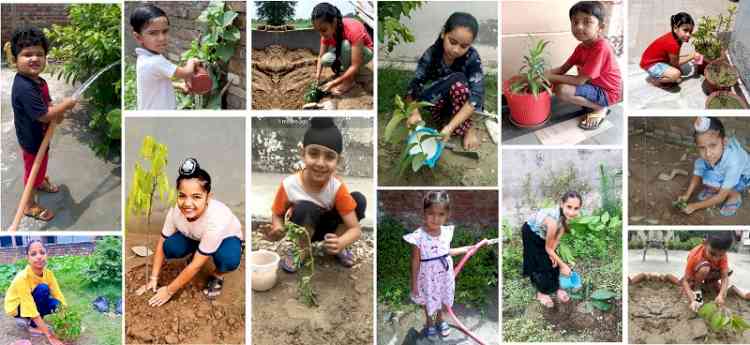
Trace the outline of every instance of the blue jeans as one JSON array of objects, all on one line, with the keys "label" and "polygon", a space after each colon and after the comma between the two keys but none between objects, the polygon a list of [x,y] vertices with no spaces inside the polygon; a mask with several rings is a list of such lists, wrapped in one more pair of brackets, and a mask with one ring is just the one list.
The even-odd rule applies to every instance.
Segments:
[{"label": "blue jeans", "polygon": [[[211,256],[218,272],[224,273],[236,270],[240,264],[243,246],[241,240],[235,236],[233,237],[225,238],[215,252],[210,254],[202,253],[204,255]],[[182,258],[199,250],[199,241],[194,240],[185,236],[177,230],[174,234],[166,238],[163,247],[165,257],[169,259],[178,258]]]},{"label": "blue jeans", "polygon": [[[60,306],[61,302],[51,296],[50,289],[47,284],[38,284],[32,292],[32,296],[34,300],[37,310],[42,318],[47,315],[54,313],[57,309]],[[19,305],[18,310],[18,317],[21,318],[21,308]],[[35,328],[36,326],[33,320],[30,320],[30,325]],[[29,317],[24,319],[30,319]]]}]

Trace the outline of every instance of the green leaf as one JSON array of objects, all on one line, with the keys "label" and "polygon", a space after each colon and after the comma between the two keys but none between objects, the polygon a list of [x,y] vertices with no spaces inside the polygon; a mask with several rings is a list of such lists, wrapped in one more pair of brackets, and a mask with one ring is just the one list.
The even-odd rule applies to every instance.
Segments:
[{"label": "green leaf", "polygon": [[592,299],[597,300],[606,300],[611,299],[617,296],[617,294],[609,290],[603,289],[599,289],[594,291],[594,292],[591,296]]},{"label": "green leaf", "polygon": [[712,315],[718,311],[718,307],[715,302],[710,302],[702,305],[697,312],[699,316],[705,320],[709,320]]},{"label": "green leaf", "polygon": [[216,53],[220,60],[225,63],[229,61],[234,54],[235,48],[231,46],[220,46],[216,48]]},{"label": "green leaf", "polygon": [[238,14],[237,12],[232,11],[228,11],[224,13],[223,18],[223,27],[231,26],[235,18],[237,18]]},{"label": "green leaf", "polygon": [[406,117],[402,115],[400,115],[404,113],[400,113],[394,112],[393,115],[386,126],[384,134],[386,140],[390,141],[396,128],[397,128],[405,118]]},{"label": "green leaf", "polygon": [[605,301],[599,300],[592,300],[591,302],[592,306],[593,306],[598,309],[605,312],[609,311],[612,307],[613,306],[609,303]]},{"label": "green leaf", "polygon": [[422,167],[427,156],[423,152],[419,154],[415,155],[411,163],[413,173],[414,172],[416,172]]}]

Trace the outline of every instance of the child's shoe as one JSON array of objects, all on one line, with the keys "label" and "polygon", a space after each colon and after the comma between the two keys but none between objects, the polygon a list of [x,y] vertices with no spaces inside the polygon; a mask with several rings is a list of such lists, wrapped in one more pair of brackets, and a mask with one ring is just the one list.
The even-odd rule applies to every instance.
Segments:
[{"label": "child's shoe", "polygon": [[437,326],[440,332],[440,336],[443,337],[448,337],[450,334],[450,328],[449,324],[445,321],[441,321]]},{"label": "child's shoe", "polygon": [[438,330],[436,326],[432,326],[430,327],[426,326],[423,330],[423,335],[428,339],[433,341],[438,339]]},{"label": "child's shoe", "polygon": [[728,217],[736,215],[738,209],[741,207],[742,203],[742,198],[740,195],[735,201],[731,202],[725,202],[722,206],[719,211],[722,216]]}]

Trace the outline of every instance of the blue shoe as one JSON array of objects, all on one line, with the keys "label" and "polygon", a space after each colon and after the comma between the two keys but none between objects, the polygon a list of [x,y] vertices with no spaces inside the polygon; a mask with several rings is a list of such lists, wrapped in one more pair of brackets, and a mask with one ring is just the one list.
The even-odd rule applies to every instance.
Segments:
[{"label": "blue shoe", "polygon": [[450,328],[449,324],[445,321],[442,321],[437,327],[440,333],[440,336],[443,337],[448,337],[450,334]]},{"label": "blue shoe", "polygon": [[436,340],[438,337],[438,330],[436,326],[428,327],[426,325],[422,332],[424,336],[430,340]]}]

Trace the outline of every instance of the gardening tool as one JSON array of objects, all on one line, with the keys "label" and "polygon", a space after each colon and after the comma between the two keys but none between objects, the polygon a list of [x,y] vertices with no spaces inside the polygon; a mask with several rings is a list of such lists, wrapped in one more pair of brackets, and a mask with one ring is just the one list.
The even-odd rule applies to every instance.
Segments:
[{"label": "gardening tool", "polygon": [[416,145],[409,150],[409,155],[416,155],[424,152],[427,156],[422,164],[432,168],[434,168],[442,153],[445,142],[437,137],[428,138],[422,141],[421,138],[425,135],[440,135],[437,130],[430,128],[421,126],[417,126],[409,135],[407,139],[407,147],[415,143],[421,143]]},{"label": "gardening tool", "polygon": [[[454,268],[454,280],[456,276],[457,277],[463,267],[468,260],[470,258],[482,247],[486,245],[496,245],[499,241],[499,237],[495,239],[484,239],[479,242],[471,247],[468,251]],[[448,313],[453,319],[455,323],[461,331],[471,338],[479,344],[482,345],[487,344],[475,334],[474,334],[458,319],[450,306],[446,306]]]},{"label": "gardening tool", "polygon": [[477,160],[481,159],[479,153],[475,151],[465,150],[462,148],[453,143],[447,142],[444,143],[445,148],[446,148],[450,149],[453,153],[469,158],[476,160]]},{"label": "gardening tool", "polygon": [[[27,204],[30,197],[33,186],[33,181],[35,180],[39,170],[41,161],[44,156],[44,154],[47,150],[57,124],[53,121],[49,125],[33,163],[32,168],[28,177],[27,182],[21,197],[13,222],[8,230],[12,232],[16,231],[23,216],[24,206]],[[116,61],[96,73],[88,79],[75,90],[71,97],[77,100],[79,100],[87,88],[103,73],[114,66],[120,64],[120,61]]]}]

